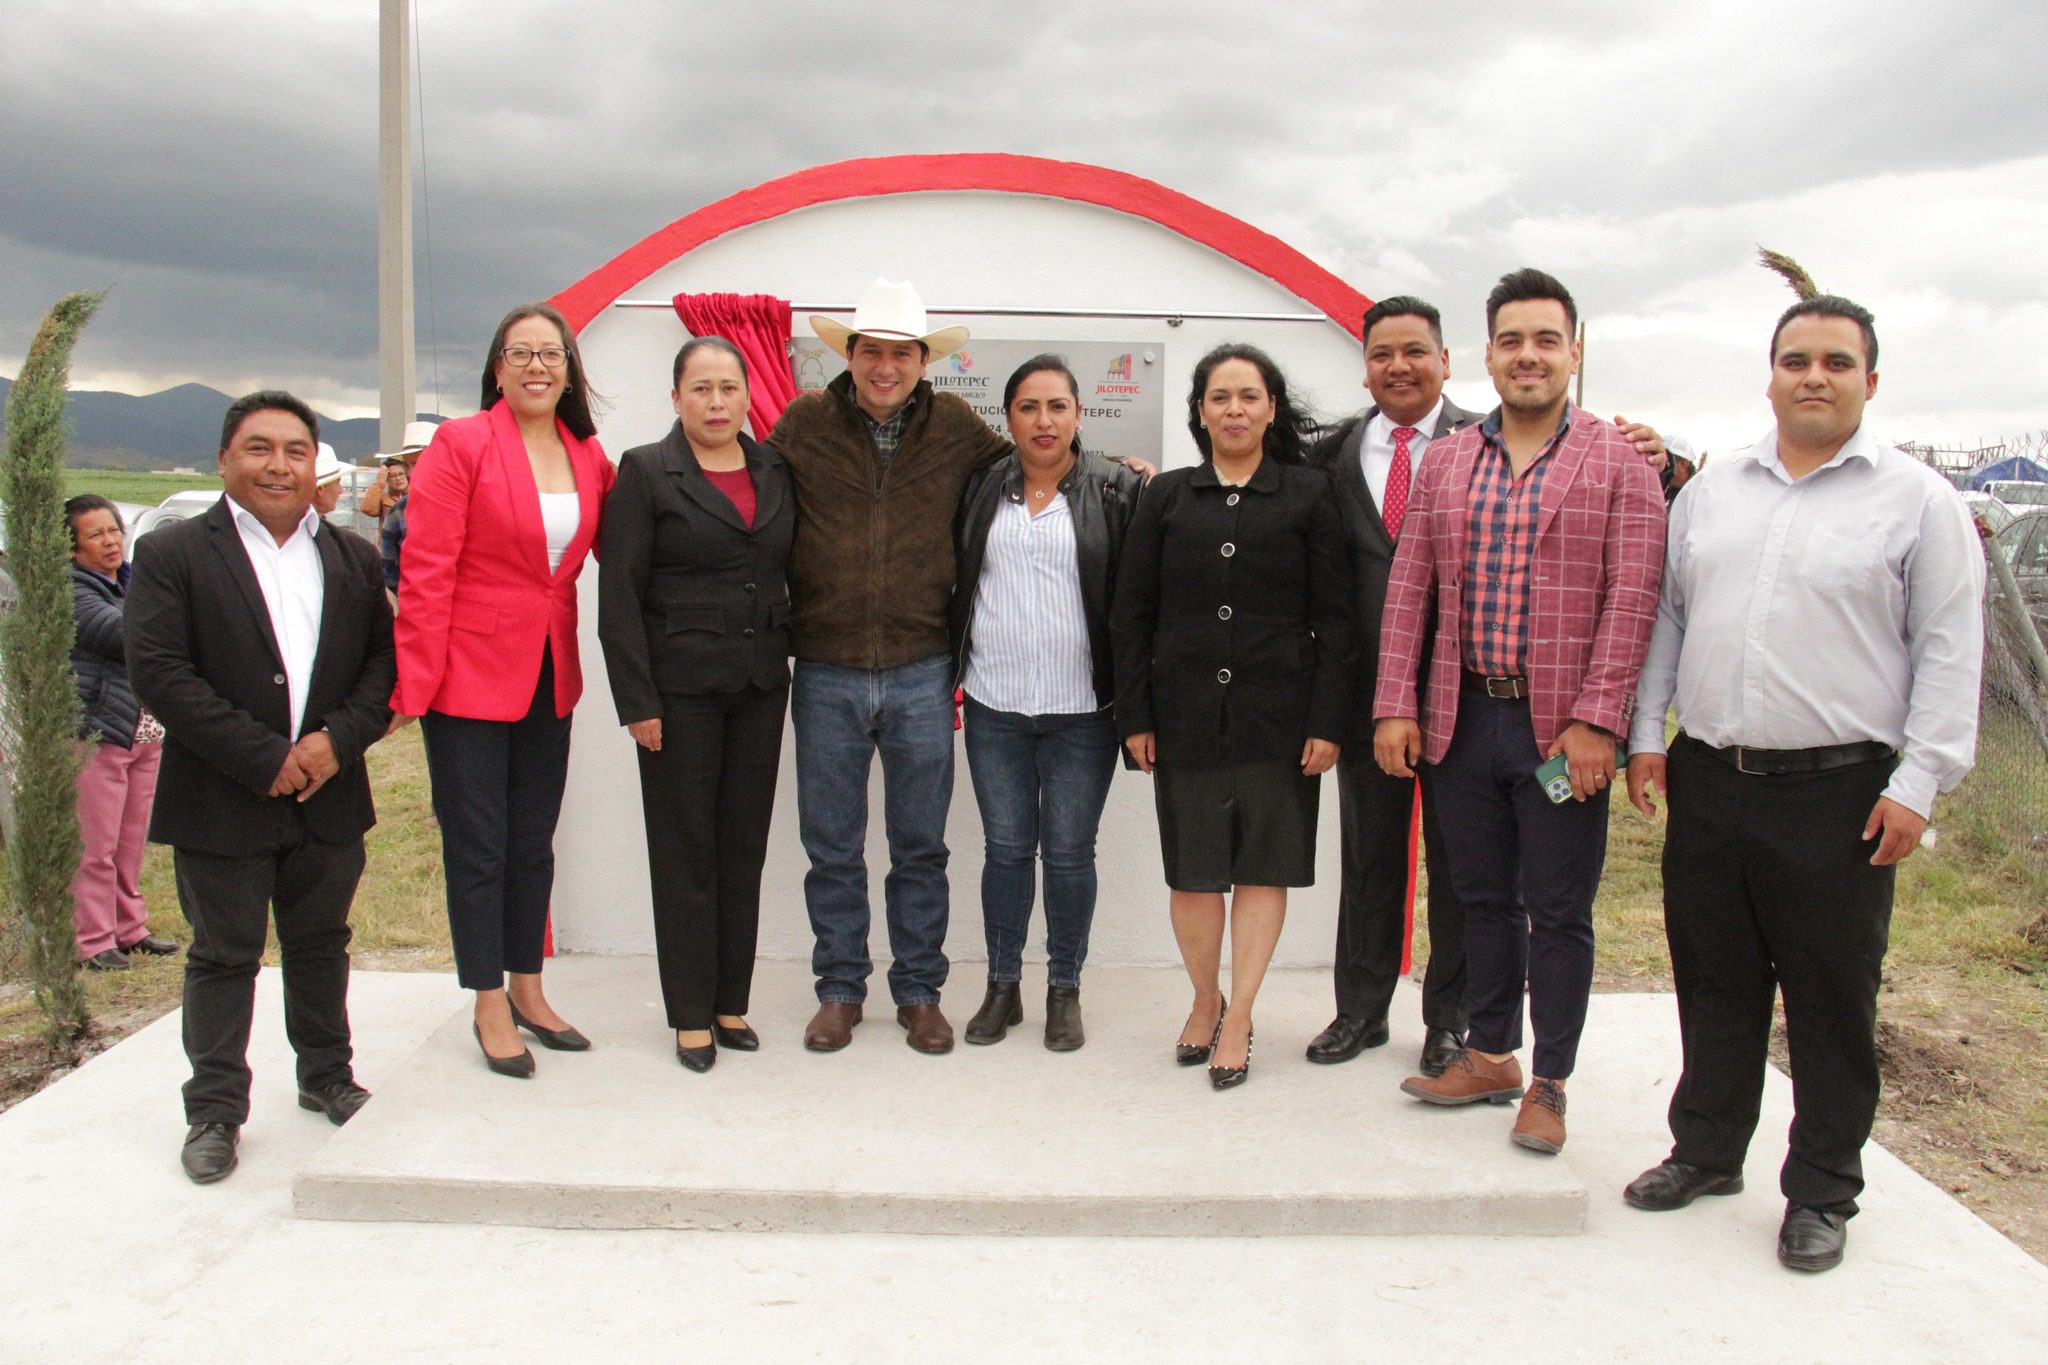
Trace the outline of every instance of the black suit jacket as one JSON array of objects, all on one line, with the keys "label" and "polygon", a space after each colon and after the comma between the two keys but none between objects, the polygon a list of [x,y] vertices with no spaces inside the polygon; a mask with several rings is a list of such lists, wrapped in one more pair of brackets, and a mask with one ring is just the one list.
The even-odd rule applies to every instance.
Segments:
[{"label": "black suit jacket", "polygon": [[[1339,425],[1312,448],[1308,462],[1327,471],[1335,483],[1346,543],[1351,557],[1358,638],[1355,693],[1360,701],[1351,730],[1341,741],[1353,745],[1371,740],[1373,729],[1369,706],[1375,689],[1382,617],[1395,547],[1363,475],[1360,454],[1367,425],[1380,410],[1375,406]],[[1430,439],[1434,441],[1481,420],[1483,414],[1463,410],[1446,397]]]},{"label": "black suit jacket", "polygon": [[[153,841],[226,856],[247,856],[296,841],[295,795],[267,795],[293,744],[288,685],[263,596],[225,498],[202,515],[154,532],[139,542],[125,617],[129,671],[136,696],[164,723],[167,734],[149,832]],[[376,822],[363,753],[386,732],[396,674],[391,615],[376,549],[360,537],[323,526],[314,539],[322,561],[325,587],[320,635],[301,733],[327,729],[341,770],[302,805],[306,832],[323,843],[344,843],[359,837]]]},{"label": "black suit jacket", "polygon": [[787,468],[772,448],[739,435],[757,501],[753,527],[748,527],[731,501],[705,475],[679,423],[659,442],[626,451],[603,514],[598,631],[621,724],[661,717],[661,696],[774,688],[789,682],[789,595],[785,573],[795,525],[795,504]]}]

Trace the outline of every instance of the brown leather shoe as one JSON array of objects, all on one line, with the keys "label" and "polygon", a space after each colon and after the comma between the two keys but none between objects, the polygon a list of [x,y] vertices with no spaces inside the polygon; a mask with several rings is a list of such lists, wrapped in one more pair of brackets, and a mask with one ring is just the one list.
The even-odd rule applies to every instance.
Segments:
[{"label": "brown leather shoe", "polygon": [[861,1022],[863,1010],[861,1004],[835,1001],[828,1001],[821,1004],[806,1029],[803,1045],[809,1050],[821,1052],[835,1052],[850,1044],[852,1029]]},{"label": "brown leather shoe", "polygon": [[1563,1087],[1557,1082],[1543,1078],[1534,1078],[1521,1105],[1511,1136],[1515,1144],[1540,1152],[1555,1154],[1562,1150],[1566,1138],[1565,1115],[1566,1099]]},{"label": "brown leather shoe", "polygon": [[1503,1061],[1495,1062],[1468,1048],[1461,1048],[1449,1061],[1439,1077],[1412,1076],[1403,1081],[1400,1088],[1403,1092],[1426,1102],[1439,1105],[1460,1105],[1483,1102],[1506,1105],[1523,1094],[1523,1078],[1517,1059],[1511,1055]]},{"label": "brown leather shoe", "polygon": [[897,1007],[897,1020],[907,1031],[908,1045],[915,1050],[930,1054],[942,1054],[950,1052],[954,1045],[954,1032],[936,1003]]}]

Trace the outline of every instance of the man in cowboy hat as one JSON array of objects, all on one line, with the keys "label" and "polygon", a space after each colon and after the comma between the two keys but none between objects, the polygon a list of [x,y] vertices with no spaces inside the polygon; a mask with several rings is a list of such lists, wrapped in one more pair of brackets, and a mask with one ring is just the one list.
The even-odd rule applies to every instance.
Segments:
[{"label": "man in cowboy hat", "polygon": [[343,476],[356,467],[340,461],[333,447],[325,442],[319,442],[314,469],[315,487],[313,505],[314,512],[323,519],[331,521],[339,503]]},{"label": "man in cowboy hat", "polygon": [[399,451],[374,456],[375,461],[382,467],[377,476],[365,489],[357,509],[365,516],[381,520],[405,495],[411,467],[432,440],[437,423],[416,420],[406,425]]},{"label": "man in cowboy hat", "polygon": [[804,1035],[808,1049],[833,1052],[847,1045],[860,1018],[870,973],[868,880],[864,854],[870,764],[881,752],[891,869],[885,884],[890,989],[911,1047],[930,1054],[951,1051],[954,1035],[938,1004],[949,966],[943,948],[949,913],[945,827],[954,778],[953,710],[947,615],[955,575],[951,522],[968,476],[1011,449],[961,398],[936,391],[923,377],[929,361],[957,352],[969,336],[964,326],[933,330],[913,286],[877,279],[859,300],[851,326],[814,315],[812,329],[847,359],[848,369],[821,392],[796,398],[770,437],[794,476],[798,497],[797,530],[788,568],[800,835],[811,863],[804,890],[816,942],[813,965],[820,1007]]}]

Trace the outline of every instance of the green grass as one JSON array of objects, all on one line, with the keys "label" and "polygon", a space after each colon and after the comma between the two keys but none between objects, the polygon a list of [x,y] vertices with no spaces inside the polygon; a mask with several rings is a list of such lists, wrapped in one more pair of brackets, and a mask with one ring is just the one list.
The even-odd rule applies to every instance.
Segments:
[{"label": "green grass", "polygon": [[220,479],[212,473],[196,475],[179,475],[157,472],[97,469],[66,469],[63,474],[63,491],[66,498],[82,493],[97,493],[114,501],[156,506],[173,493],[194,489],[219,490]]}]

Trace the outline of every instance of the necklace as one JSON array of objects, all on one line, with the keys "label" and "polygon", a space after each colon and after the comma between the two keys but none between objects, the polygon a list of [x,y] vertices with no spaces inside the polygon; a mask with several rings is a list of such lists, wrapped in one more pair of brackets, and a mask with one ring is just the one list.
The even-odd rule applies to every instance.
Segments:
[{"label": "necklace", "polygon": [[1046,496],[1046,490],[1040,489],[1033,492],[1034,499],[1043,500]]}]

